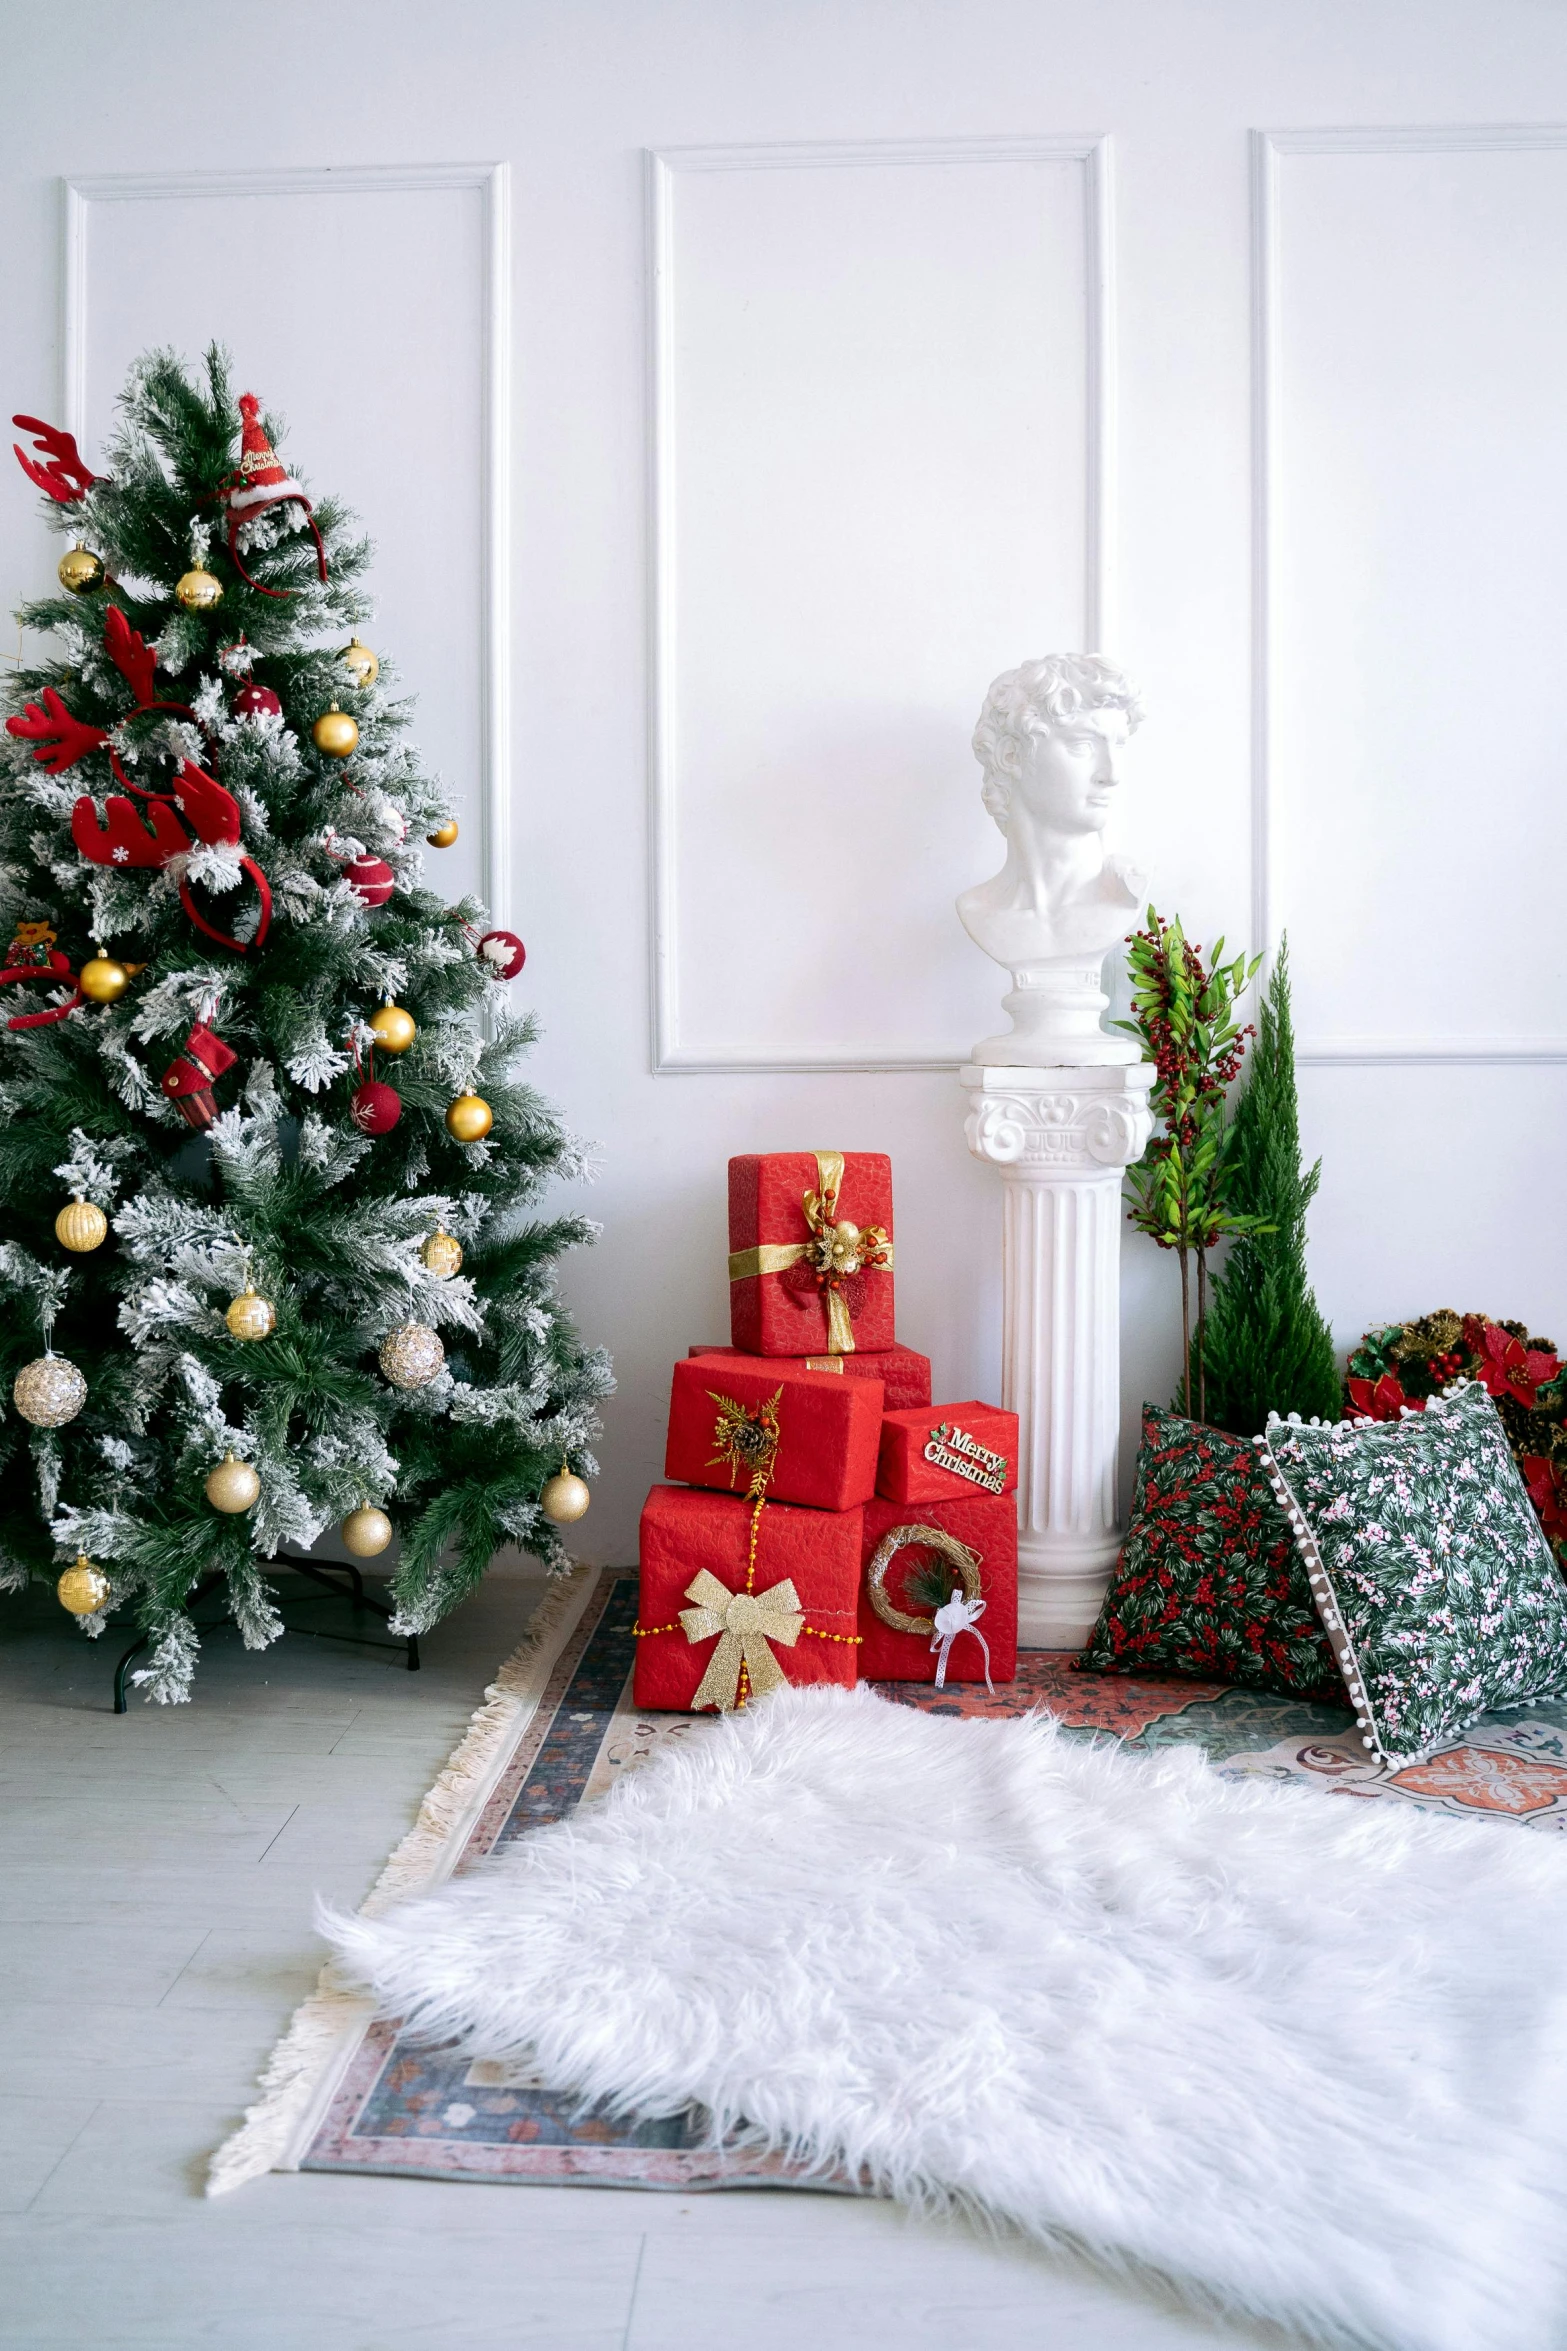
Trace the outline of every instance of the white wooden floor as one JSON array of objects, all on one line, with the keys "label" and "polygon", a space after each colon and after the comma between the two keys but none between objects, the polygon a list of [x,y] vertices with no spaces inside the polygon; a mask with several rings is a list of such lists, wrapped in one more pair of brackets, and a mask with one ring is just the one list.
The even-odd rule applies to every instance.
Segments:
[{"label": "white wooden floor", "polygon": [[88,1645],[47,1593],[0,1601],[0,2338],[7,2351],[415,2351],[862,2351],[882,2345],[941,2351],[1200,2351],[1245,2340],[956,2225],[919,2224],[883,2204],[771,2191],[687,2198],[631,2193],[276,2174],[213,2204],[201,2200],[205,2156],[236,2122],[267,2052],[314,1981],[322,1953],[309,1923],[315,1893],[356,1905],[406,1826],[497,1663],[522,1633],[539,1587],[495,1580],[428,1640],[417,1677],[394,1656],[296,1637],[255,1658],[227,1631],[208,1640],[193,1705],[109,1713],[114,1636]]}]

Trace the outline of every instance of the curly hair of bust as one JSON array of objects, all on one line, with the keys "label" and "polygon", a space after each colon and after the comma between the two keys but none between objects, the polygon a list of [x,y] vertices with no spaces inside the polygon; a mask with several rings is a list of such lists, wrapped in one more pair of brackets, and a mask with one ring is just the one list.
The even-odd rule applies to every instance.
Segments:
[{"label": "curly hair of bust", "polygon": [[1124,714],[1129,733],[1141,723],[1144,712],[1139,690],[1114,663],[1096,654],[1059,654],[1030,661],[1001,674],[991,684],[972,738],[972,749],[983,770],[982,794],[986,807],[999,824],[1004,818],[1011,781],[1019,771],[1024,745],[1030,736],[1111,710]]}]

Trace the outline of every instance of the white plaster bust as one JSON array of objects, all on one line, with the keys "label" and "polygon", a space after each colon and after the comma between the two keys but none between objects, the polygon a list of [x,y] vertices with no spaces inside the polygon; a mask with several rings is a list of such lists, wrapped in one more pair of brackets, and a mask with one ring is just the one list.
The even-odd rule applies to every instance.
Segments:
[{"label": "white plaster bust", "polygon": [[1002,870],[957,898],[957,911],[971,939],[1012,974],[1013,990],[1002,1002],[1014,1021],[1012,1031],[974,1047],[974,1062],[990,1066],[1077,1066],[1135,1062],[1140,1057],[1134,1041],[1105,1033],[1100,1017],[1108,1002],[1101,989],[1103,957],[1127,934],[1145,902],[1144,877],[1122,857],[1106,853],[1103,838],[1121,779],[1120,756],[1144,713],[1136,689],[1120,670],[1099,655],[1063,654],[1031,661],[998,677],[989,689],[972,742],[983,771],[982,798],[1008,845]]}]

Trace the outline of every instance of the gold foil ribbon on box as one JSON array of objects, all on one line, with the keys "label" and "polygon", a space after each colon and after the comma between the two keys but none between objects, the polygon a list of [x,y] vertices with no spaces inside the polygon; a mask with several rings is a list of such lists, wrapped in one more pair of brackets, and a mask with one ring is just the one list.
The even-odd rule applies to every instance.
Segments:
[{"label": "gold foil ribbon on box", "polygon": [[710,1571],[702,1569],[684,1594],[694,1605],[679,1613],[689,1643],[720,1636],[691,1704],[693,1712],[714,1706],[721,1712],[736,1708],[743,1669],[752,1692],[765,1694],[786,1680],[770,1645],[774,1640],[792,1648],[804,1628],[804,1613],[792,1581],[786,1578],[764,1592],[730,1591]]},{"label": "gold foil ribbon on box", "polygon": [[950,1423],[942,1423],[931,1431],[923,1451],[926,1460],[995,1494],[1001,1494],[1005,1489],[1008,1461],[1005,1455],[983,1445],[968,1432]]},{"label": "gold foil ribbon on box", "polygon": [[824,1300],[829,1351],[838,1355],[856,1351],[851,1317],[840,1286],[846,1278],[864,1271],[892,1271],[894,1248],[883,1227],[860,1227],[837,1217],[838,1196],[844,1173],[844,1153],[817,1151],[818,1188],[802,1195],[802,1210],[810,1238],[798,1243],[764,1243],[729,1254],[730,1282],[788,1270],[803,1262],[811,1267]]}]

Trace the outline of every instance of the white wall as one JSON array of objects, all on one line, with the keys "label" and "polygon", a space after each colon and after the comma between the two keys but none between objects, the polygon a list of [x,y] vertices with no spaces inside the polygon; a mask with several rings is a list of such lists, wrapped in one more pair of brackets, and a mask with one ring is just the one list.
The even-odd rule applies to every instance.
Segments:
[{"label": "white wall", "polygon": [[[565,1291],[621,1372],[590,1531],[601,1557],[629,1557],[639,1496],[657,1470],[669,1359],[725,1326],[723,1163],[733,1150],[823,1145],[888,1148],[897,1164],[900,1322],[952,1397],[996,1388],[998,1186],[965,1155],[952,1061],[988,1016],[993,980],[947,907],[992,855],[965,738],[990,675],[1023,656],[1096,637],[1143,681],[1148,704],[1122,830],[1199,938],[1291,927],[1303,1034],[1306,1147],[1325,1158],[1313,1263],[1341,1341],[1381,1317],[1478,1304],[1567,1340],[1567,1270],[1556,1238],[1567,1068],[1559,651],[1564,631],[1567,133],[1496,126],[1567,124],[1567,17],[1532,0],[925,0],[622,0],[278,2],[264,22],[189,0],[14,2],[5,15],[9,137],[0,164],[0,286],[6,407],[60,416],[71,393],[95,442],[106,390],[133,347],[217,331],[294,428],[297,461],[357,502],[381,547],[379,641],[423,700],[423,737],[473,812],[464,840],[527,939],[540,1081],[604,1147],[601,1246],[566,1265]],[[1168,1392],[1175,1350],[1173,1271],[1128,1236],[1125,1399]],[[66,384],[62,177],[178,173],[228,184],[90,201]],[[0,487],[0,584],[18,597],[48,582],[54,555],[19,474]],[[410,165],[507,166],[509,256],[481,172],[390,189]],[[381,179],[252,187],[232,174],[379,167]]]}]

